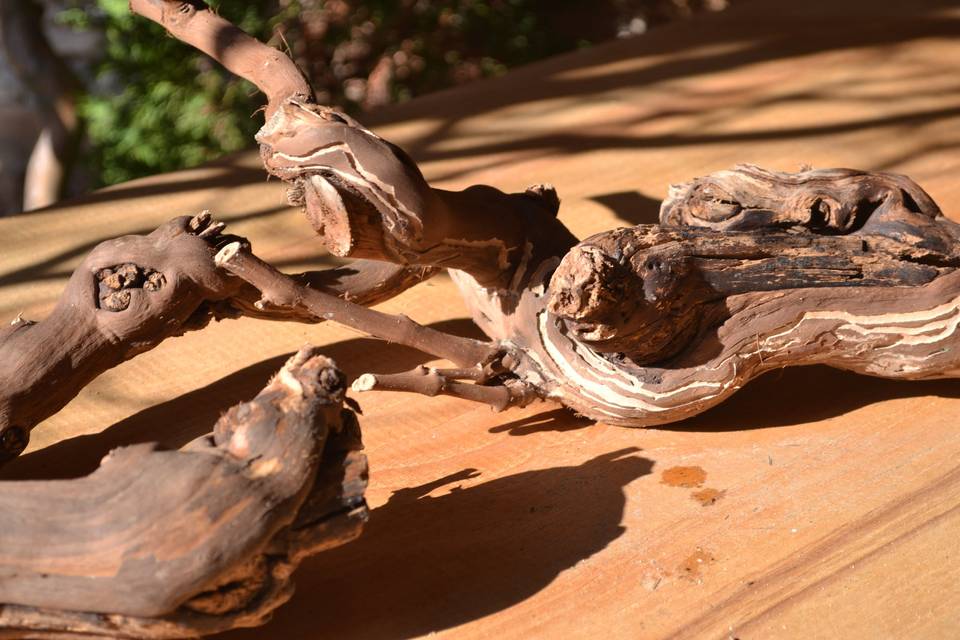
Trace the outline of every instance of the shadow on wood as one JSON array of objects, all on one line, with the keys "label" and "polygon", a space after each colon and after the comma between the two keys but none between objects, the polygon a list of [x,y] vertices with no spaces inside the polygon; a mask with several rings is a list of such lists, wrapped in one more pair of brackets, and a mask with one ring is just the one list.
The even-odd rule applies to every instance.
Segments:
[{"label": "shadow on wood", "polygon": [[608,208],[621,220],[630,225],[647,224],[657,224],[659,220],[660,200],[646,195],[638,191],[622,191],[591,196],[590,199]]},{"label": "shadow on wood", "polygon": [[[396,491],[385,505],[374,510],[362,538],[303,566],[297,578],[297,596],[275,617],[271,630],[277,638],[350,637],[382,640],[413,637],[448,628],[500,611],[533,595],[551,583],[559,573],[598,552],[627,531],[621,524],[625,502],[625,486],[652,471],[655,462],[635,454],[640,449],[630,448],[604,454],[577,465],[528,471],[461,488],[455,484],[483,473],[470,468],[424,485]],[[259,634],[239,631],[217,638],[256,638]]]},{"label": "shadow on wood", "polygon": [[839,416],[869,405],[887,400],[913,398],[928,396],[960,398],[960,389],[955,380],[904,381],[868,377],[820,365],[782,369],[766,373],[739,391],[722,404],[704,413],[684,421],[654,428],[669,430],[704,431],[735,431],[762,428],[800,425]]}]

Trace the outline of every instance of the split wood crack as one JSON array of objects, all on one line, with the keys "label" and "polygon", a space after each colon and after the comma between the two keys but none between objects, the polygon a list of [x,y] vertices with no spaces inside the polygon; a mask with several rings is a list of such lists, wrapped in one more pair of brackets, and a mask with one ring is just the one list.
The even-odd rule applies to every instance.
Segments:
[{"label": "split wood crack", "polygon": [[[52,415],[102,372],[186,331],[202,329],[210,320],[245,316],[301,322],[333,321],[451,362],[394,374],[365,373],[352,383],[355,391],[390,390],[465,398],[501,410],[539,400],[554,400],[581,414],[616,426],[639,427],[678,421],[717,405],[765,370],[817,363],[881,377],[911,379],[960,376],[960,230],[919,186],[905,176],[838,169],[784,173],[743,165],[670,188],[658,224],[607,231],[580,241],[558,220],[559,197],[549,184],[510,194],[482,184],[456,191],[433,188],[406,152],[334,109],[316,104],[311,89],[288,57],[243,33],[197,0],[130,0],[131,8],[257,85],[267,95],[266,122],[256,137],[266,172],[286,182],[289,196],[333,254],[357,259],[346,267],[291,276],[278,272],[206,213],[175,219],[150,234],[109,240],[96,247],[74,272],[58,304],[45,320],[34,323],[18,318],[0,332],[0,459],[10,459],[25,450],[31,429]],[[352,539],[364,520],[365,465],[355,415],[342,407],[346,382],[333,364],[311,348],[296,354],[256,398],[225,413],[209,435],[173,453],[142,444],[115,451],[89,477],[66,481],[4,483],[0,492],[0,626],[11,636],[189,637],[262,622],[290,594],[290,573],[303,556]],[[472,317],[490,339],[467,339],[369,308],[434,275],[448,269]],[[168,544],[163,523],[192,528],[201,550]],[[29,548],[59,549],[64,531],[75,531],[75,553],[34,557]],[[110,550],[100,548],[85,522],[96,522],[113,534]],[[115,496],[120,510],[106,514],[97,496]],[[157,522],[157,530],[127,530],[123,522]]]}]

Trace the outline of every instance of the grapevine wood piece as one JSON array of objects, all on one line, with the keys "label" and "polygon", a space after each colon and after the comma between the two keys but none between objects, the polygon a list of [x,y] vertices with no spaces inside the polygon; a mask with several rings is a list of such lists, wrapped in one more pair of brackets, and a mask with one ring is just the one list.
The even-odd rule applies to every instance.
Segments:
[{"label": "grapevine wood piece", "polygon": [[[146,236],[127,236],[100,243],[76,270],[55,308],[44,321],[32,322],[18,317],[0,331],[0,463],[18,455],[27,445],[31,428],[63,408],[80,390],[101,373],[159,344],[164,339],[203,327],[212,319],[243,315],[304,322],[318,322],[316,316],[277,311],[267,313],[252,306],[259,293],[238,279],[227,277],[212,262],[217,247],[238,238],[222,234],[225,226],[204,212],[196,216],[176,218]],[[378,263],[294,275],[297,281],[361,304],[374,304],[388,298],[431,275],[430,267],[407,267]]]},{"label": "grapevine wood piece", "polygon": [[366,485],[366,464],[355,414],[343,408],[345,378],[333,362],[308,346],[290,358],[256,397],[225,412],[209,434],[176,451],[162,450],[152,443],[114,449],[91,476],[72,480],[6,482],[0,494],[0,627],[0,637],[82,637],[185,638],[264,623],[293,593],[291,574],[304,557],[350,541],[358,535],[368,514],[363,495]]},{"label": "grapevine wood piece", "polygon": [[[300,567],[297,594],[262,631],[234,631],[229,638],[349,636],[361,628],[379,636],[418,637],[434,631],[466,637],[605,634],[611,638],[705,636],[758,637],[841,633],[850,638],[874,638],[878,624],[912,637],[950,636],[957,625],[957,556],[944,557],[958,531],[954,384],[950,381],[906,384],[809,367],[765,374],[721,406],[675,428],[639,431],[592,424],[545,403],[497,414],[471,403],[390,393],[364,395],[364,437],[378,477],[368,494],[375,524],[358,539]],[[561,219],[582,238],[652,216],[641,196],[662,199],[668,185],[750,158],[764,166],[795,170],[800,156],[823,166],[889,166],[915,177],[949,215],[956,211],[956,87],[949,63],[958,53],[956,41],[938,36],[956,28],[958,12],[934,1],[900,7],[853,2],[773,3],[735,5],[726,12],[593,48],[375,115],[378,133],[415,151],[426,176],[451,190],[476,181],[522,189],[522,178],[555,180],[564,198]],[[337,326],[301,327],[240,319],[185,336],[108,374],[34,434],[35,445],[85,432],[85,414],[95,407],[115,439],[135,429],[156,433],[176,410],[212,415],[216,394],[262,377],[267,368],[236,369],[289,350],[308,335],[356,373],[415,356],[406,350],[357,339]],[[33,301],[49,300],[63,280],[44,260],[96,239],[104,222],[130,233],[156,210],[195,211],[214,203],[238,218],[276,206],[278,185],[241,169],[227,179],[222,165],[144,180],[109,197],[111,192],[64,205],[23,225],[0,221],[17,241],[3,257],[2,301],[12,319],[31,287]],[[269,260],[305,257],[313,250],[301,218],[285,210],[237,225]],[[444,277],[384,307],[432,323],[464,316],[451,282]],[[703,467],[707,486],[727,491],[715,504],[701,508],[687,490],[661,484],[661,472],[677,465]],[[90,450],[83,439],[57,444],[8,468],[6,475],[21,476]],[[637,445],[653,472],[636,480],[630,464],[584,464],[602,454]],[[680,569],[702,547],[700,574],[688,580]],[[490,512],[516,513],[515,527],[473,516]],[[475,467],[479,476],[438,487],[445,475]],[[543,531],[568,531],[533,547],[523,542]],[[408,489],[423,485],[430,498],[413,500]],[[593,197],[615,192],[635,195],[610,202]],[[864,29],[849,29],[865,13],[873,16]],[[294,256],[283,252],[300,237],[305,244]],[[438,574],[425,559],[441,560],[449,570]],[[253,166],[254,156],[245,153],[232,166]],[[385,578],[372,583],[364,577],[386,570]],[[191,366],[199,355],[208,361],[200,371]],[[157,373],[134,387],[128,379]],[[118,401],[99,409],[104,394]]]},{"label": "grapevine wood piece", "polygon": [[[960,285],[955,224],[943,217],[925,194],[907,178],[840,170],[776,174],[745,166],[719,176],[731,193],[741,189],[740,200],[724,197],[723,212],[735,211],[741,202],[764,202],[769,218],[796,223],[771,225],[757,233],[720,232],[696,227],[643,226],[601,233],[579,244],[562,258],[540,265],[528,289],[505,292],[484,291],[468,274],[453,274],[475,319],[489,336],[527,355],[516,375],[545,397],[554,398],[590,418],[625,426],[644,426],[678,421],[716,405],[763,371],[788,366],[819,363],[882,377],[915,379],[959,376],[955,331],[960,315]],[[804,220],[799,214],[804,202],[835,197],[838,215],[862,207],[864,183],[870,183],[870,198],[878,203],[850,235],[821,235],[817,216]],[[683,214],[672,199],[663,204],[664,217]],[[771,179],[752,193],[749,180],[758,173]],[[506,296],[513,296],[510,313],[503,313]],[[375,381],[365,380],[362,389],[378,387]],[[402,387],[395,378],[390,388]]]},{"label": "grapevine wood piece", "polygon": [[[199,2],[133,0],[130,6],[260,86],[268,97],[267,122],[257,135],[265,170],[289,183],[289,200],[300,205],[333,254],[449,268],[477,324],[493,340],[485,349],[437,336],[403,318],[392,331],[388,318],[333,308],[234,246],[219,262],[262,290],[264,304],[307,311],[452,360],[460,369],[443,371],[420,368],[404,374],[361,376],[356,390],[388,389],[467,396],[463,379],[490,388],[473,395],[496,408],[529,402],[532,397],[553,398],[589,417],[617,425],[642,426],[677,421],[716,405],[762,371],[783,366],[822,363],[863,373],[896,378],[946,377],[958,374],[951,347],[957,314],[957,231],[920,187],[905,177],[838,169],[785,174],[742,166],[673,189],[662,210],[661,225],[606,232],[579,243],[556,218],[559,199],[551,186],[538,185],[521,194],[506,194],[483,184],[456,193],[432,188],[406,153],[341,113],[315,104],[303,80],[277,83],[269,72],[277,63],[277,52],[252,41]],[[282,77],[297,75],[289,60]]]}]

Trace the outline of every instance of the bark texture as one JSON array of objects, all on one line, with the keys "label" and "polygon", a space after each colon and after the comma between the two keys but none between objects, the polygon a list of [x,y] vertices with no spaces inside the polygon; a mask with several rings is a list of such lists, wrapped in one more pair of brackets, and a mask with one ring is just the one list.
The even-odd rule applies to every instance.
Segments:
[{"label": "bark texture", "polygon": [[374,134],[346,115],[329,108],[297,100],[289,100],[279,106],[257,135],[265,170],[291,184],[289,200],[304,207],[306,217],[334,255],[382,260],[405,265],[428,265],[465,270],[485,286],[507,289],[523,279],[528,263],[545,258],[545,253],[565,252],[577,241],[556,219],[559,202],[552,186],[535,185],[523,193],[508,194],[487,185],[477,185],[457,192],[431,188],[413,161],[398,147]]},{"label": "bark texture", "polygon": [[[914,379],[957,376],[960,369],[955,348],[960,282],[957,225],[943,216],[929,197],[907,177],[839,169],[785,174],[742,166],[674,188],[661,210],[661,226],[641,226],[601,233],[581,243],[561,259],[541,265],[539,282],[519,294],[521,299],[512,318],[496,317],[497,301],[464,276],[457,279],[476,319],[490,336],[520,348],[537,366],[519,375],[535,380],[541,395],[555,399],[592,418],[630,427],[675,422],[716,405],[757,375],[772,368],[819,363],[877,376]],[[830,201],[831,216],[811,216],[809,203]]]},{"label": "bark texture", "polygon": [[[957,375],[952,342],[960,312],[956,307],[960,232],[920,187],[904,176],[840,169],[782,173],[743,165],[673,187],[662,207],[660,225],[609,231],[580,242],[555,218],[560,199],[551,186],[536,186],[521,194],[507,194],[483,184],[457,192],[434,189],[406,153],[345,115],[313,103],[308,91],[275,91],[268,88],[269,116],[257,136],[265,169],[290,184],[288,192],[333,253],[409,265],[449,268],[475,320],[492,340],[488,345],[437,334],[407,318],[389,317],[321,296],[278,274],[239,245],[220,255],[220,264],[262,292],[259,308],[328,319],[450,359],[457,369],[419,368],[402,374],[361,376],[356,390],[390,389],[471,398],[498,408],[551,397],[587,416],[621,425],[640,426],[677,421],[712,406],[767,368],[820,362],[875,375],[914,378]],[[173,0],[133,0],[133,9],[166,25]],[[232,52],[268,66],[274,55],[243,43]],[[203,3],[191,3],[186,12],[201,25],[215,19]],[[171,33],[208,51],[205,41],[173,25]],[[233,65],[262,88],[261,67]]]},{"label": "bark texture", "polygon": [[[680,421],[716,405],[763,371],[786,366],[825,364],[870,375],[907,379],[960,376],[956,327],[960,324],[960,274],[956,224],[944,217],[921,188],[906,177],[846,170],[805,171],[792,175],[740,167],[675,188],[663,206],[661,226],[644,225],[601,233],[530,268],[531,277],[523,287],[497,291],[484,287],[465,272],[451,272],[474,318],[505,355],[508,372],[476,379],[482,385],[511,383],[522,388],[507,404],[529,401],[530,395],[556,400],[593,419],[624,426],[646,426]],[[353,388],[403,390],[435,395],[438,381],[428,383],[423,372],[361,378]],[[832,197],[830,225],[809,214],[808,202],[825,202]],[[716,185],[723,185],[722,214],[708,213],[717,203]],[[718,230],[703,222],[704,218],[729,225]],[[708,198],[697,185],[714,185]]]},{"label": "bark texture", "polygon": [[342,407],[346,379],[333,363],[308,346],[291,358],[256,398],[226,411],[210,433],[177,451],[165,451],[147,443],[113,450],[92,475],[75,480],[7,482],[0,493],[0,613],[0,637],[108,636],[146,638],[184,638],[263,623],[293,593],[291,574],[304,557],[348,541],[358,535],[368,514],[363,496],[366,484],[366,465],[355,415]]}]

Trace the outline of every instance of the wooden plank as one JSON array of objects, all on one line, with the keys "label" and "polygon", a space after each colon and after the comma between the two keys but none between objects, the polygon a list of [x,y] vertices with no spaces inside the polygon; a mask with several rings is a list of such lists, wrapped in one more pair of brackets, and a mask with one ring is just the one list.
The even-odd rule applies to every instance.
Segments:
[{"label": "wooden plank", "polygon": [[[813,367],[767,374],[714,411],[672,428],[633,430],[587,423],[550,404],[500,414],[450,398],[424,399],[389,393],[361,396],[371,470],[371,521],[361,539],[302,566],[297,595],[267,629],[233,633],[231,637],[412,637],[437,632],[450,637],[787,638],[955,637],[960,628],[957,541],[960,530],[960,432],[955,425],[960,403],[956,382],[893,383]],[[427,97],[375,116],[377,130],[407,147],[442,187],[487,182],[509,190],[551,180],[563,199],[560,216],[581,236],[618,225],[652,221],[668,185],[744,161],[789,171],[803,163],[908,172],[951,216],[960,211],[960,41],[960,11],[953,2],[871,3],[864,0],[740,3],[730,10],[528,67],[498,79]],[[350,373],[403,370],[422,359],[412,351],[378,344],[334,326],[305,327],[240,319],[179,338],[108,373],[34,432],[30,452],[4,470],[0,477],[69,476],[91,468],[112,445],[155,438],[176,445],[209,428],[223,407],[252,395],[285,356],[307,341],[318,343]],[[208,208],[253,242],[259,253],[289,269],[329,262],[299,214],[284,207],[282,187],[265,181],[254,154],[242,154],[209,167],[132,182],[32,216],[0,220],[7,246],[0,260],[0,316],[39,316],[49,309],[71,268],[94,243],[107,237],[151,228],[169,217]],[[441,277],[381,307],[464,332],[472,331],[450,281]],[[696,466],[706,474],[699,488],[664,483],[664,471]]]}]

